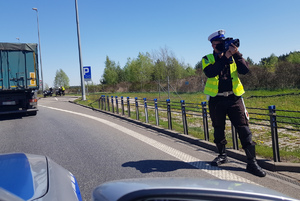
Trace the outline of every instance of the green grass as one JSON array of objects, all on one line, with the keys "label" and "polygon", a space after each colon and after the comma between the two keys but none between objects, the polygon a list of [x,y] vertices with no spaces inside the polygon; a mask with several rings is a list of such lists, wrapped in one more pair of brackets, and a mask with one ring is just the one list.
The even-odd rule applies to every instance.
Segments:
[{"label": "green grass", "polygon": [[[272,105],[276,105],[276,109],[277,121],[281,121],[285,123],[278,123],[278,127],[283,127],[287,126],[290,128],[299,130],[300,118],[300,97],[298,89],[289,89],[287,90],[267,91],[263,90],[257,91],[248,91],[243,95],[245,104],[250,114],[250,127],[253,135],[253,139],[257,144],[256,150],[258,155],[272,160],[273,156],[273,153],[271,145],[271,131],[269,126],[269,115],[268,106]],[[156,122],[154,109],[149,108],[154,105],[153,100],[156,97],[159,101],[159,107],[166,110],[165,102],[168,97],[166,93],[163,94],[155,93],[98,93],[96,94],[91,94],[87,96],[87,101],[83,101],[79,99],[76,102],[96,108],[98,108],[98,100],[101,95],[109,96],[110,106],[111,108],[111,96],[113,96],[115,101],[115,97],[118,96],[119,105],[121,102],[121,96],[124,96],[125,110],[127,109],[127,97],[133,98],[138,97],[139,103],[139,120],[145,123],[145,114],[143,104],[143,98],[147,98],[148,106],[148,115],[149,123],[155,125]],[[280,153],[281,161],[295,162],[300,163],[300,132],[298,131],[277,129],[279,138],[284,140],[280,146]],[[171,103],[178,103],[177,106],[172,106],[172,129],[180,133],[184,133],[179,101],[184,99],[186,103],[193,103],[197,108],[192,110],[200,112],[201,110],[201,102],[206,101],[206,95],[200,92],[196,93],[170,94]],[[200,139],[204,139],[203,125],[201,117],[187,114],[188,130],[189,134]],[[167,111],[159,111],[159,126],[163,128],[168,129]],[[229,122],[226,126],[225,134],[228,142],[227,147],[232,148],[231,126]],[[209,119],[209,126],[210,142],[213,142],[213,129]],[[131,118],[136,119],[135,105],[131,105]],[[281,94],[291,94],[292,92],[298,95],[275,96]],[[263,122],[266,126],[256,126],[255,124]],[[291,113],[284,110],[293,111],[299,111]],[[288,118],[285,116],[291,116],[295,118]],[[121,114],[121,108],[119,108],[119,114]],[[128,116],[127,110],[124,115]],[[240,141],[239,143],[239,148],[241,148]]]},{"label": "green grass", "polygon": [[[269,96],[281,94],[297,93],[299,94],[300,92],[298,89],[290,89],[288,90],[266,91],[265,90],[253,91],[248,91],[243,95],[245,103],[247,107],[263,108],[267,108],[271,105],[276,105],[276,109],[283,110],[287,110],[300,111],[300,105],[299,101],[300,95],[292,95],[274,97],[254,98],[256,97],[250,98],[253,96]],[[168,99],[168,95],[165,93],[160,93],[155,92],[151,93],[103,93],[94,95],[94,94],[89,95],[88,98],[93,100],[97,99],[102,95],[109,96],[110,101],[112,97],[118,96],[118,99],[121,100],[121,96],[123,96],[124,101],[127,100],[127,97],[133,98],[138,97],[138,100],[143,100],[143,98],[147,98],[147,101],[153,101],[154,98],[156,98],[160,101],[165,101]],[[170,94],[170,99],[174,102],[178,102],[181,100],[185,100],[186,103],[195,103],[200,105],[202,101],[206,101],[206,95],[201,92],[195,93],[181,93],[177,94],[173,93]]]}]

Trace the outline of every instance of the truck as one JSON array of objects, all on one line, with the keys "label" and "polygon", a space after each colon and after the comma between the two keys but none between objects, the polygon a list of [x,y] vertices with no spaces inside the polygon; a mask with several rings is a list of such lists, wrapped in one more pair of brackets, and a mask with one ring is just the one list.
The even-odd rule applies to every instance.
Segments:
[{"label": "truck", "polygon": [[0,43],[0,115],[21,113],[29,115],[36,115],[38,110],[37,105],[37,92],[39,88],[39,75],[38,60],[37,43]]}]

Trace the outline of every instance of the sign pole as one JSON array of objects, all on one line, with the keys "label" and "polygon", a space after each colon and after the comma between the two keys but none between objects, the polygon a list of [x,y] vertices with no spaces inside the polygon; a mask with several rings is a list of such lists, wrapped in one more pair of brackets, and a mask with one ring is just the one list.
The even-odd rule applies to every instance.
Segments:
[{"label": "sign pole", "polygon": [[89,95],[88,88],[88,81],[86,81],[87,91],[88,96]]}]

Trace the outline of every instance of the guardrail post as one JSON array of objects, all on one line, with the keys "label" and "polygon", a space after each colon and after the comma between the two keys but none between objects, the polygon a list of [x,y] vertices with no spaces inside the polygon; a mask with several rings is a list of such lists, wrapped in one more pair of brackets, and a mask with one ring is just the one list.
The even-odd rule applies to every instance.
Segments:
[{"label": "guardrail post", "polygon": [[136,120],[139,120],[139,112],[138,99],[136,96],[135,98],[136,112]]},{"label": "guardrail post", "polygon": [[238,142],[237,131],[233,124],[231,123],[232,136],[233,148],[233,149],[238,150],[239,149],[238,146]]},{"label": "guardrail post", "polygon": [[172,129],[172,125],[171,110],[170,99],[167,99],[166,101],[167,105],[167,109],[168,123],[168,127],[171,131]]},{"label": "guardrail post", "polygon": [[185,103],[185,101],[183,100],[179,101],[181,102],[182,118],[184,131],[185,132],[183,133],[188,135],[188,128],[186,116]]},{"label": "guardrail post", "polygon": [[154,99],[155,111],[156,127],[157,126],[159,126],[159,115],[158,110],[157,99]]},{"label": "guardrail post", "polygon": [[106,112],[106,101],[105,96],[104,94],[102,98],[103,100],[104,109]]},{"label": "guardrail post", "polygon": [[113,96],[111,96],[112,109],[113,114],[114,113],[114,109]]},{"label": "guardrail post", "polygon": [[103,110],[103,96],[101,96],[101,110]]},{"label": "guardrail post", "polygon": [[124,105],[123,96],[121,96],[121,102],[122,114],[124,117]]},{"label": "guardrail post", "polygon": [[108,94],[107,96],[107,103],[108,111],[110,111],[109,98]]},{"label": "guardrail post", "polygon": [[116,113],[119,114],[118,100],[118,96],[115,96],[116,102]]},{"label": "guardrail post", "polygon": [[102,98],[102,95],[101,95],[98,101],[98,108],[101,109],[100,103],[101,104],[100,102]]},{"label": "guardrail post", "polygon": [[275,105],[272,105],[267,108],[269,108],[270,122],[272,138],[273,157],[274,162],[280,162],[279,144],[278,141],[277,123],[276,118],[276,109]]},{"label": "guardrail post", "polygon": [[207,107],[206,102],[201,102],[202,108],[203,124],[204,136],[206,141],[209,141],[209,133],[208,124],[208,120]]},{"label": "guardrail post", "polygon": [[147,99],[146,98],[142,99],[144,100],[144,104],[145,116],[145,122],[148,123],[149,123],[148,114],[147,101]]},{"label": "guardrail post", "polygon": [[127,97],[127,103],[128,117],[132,116],[131,115],[130,110],[130,99],[131,98]]}]

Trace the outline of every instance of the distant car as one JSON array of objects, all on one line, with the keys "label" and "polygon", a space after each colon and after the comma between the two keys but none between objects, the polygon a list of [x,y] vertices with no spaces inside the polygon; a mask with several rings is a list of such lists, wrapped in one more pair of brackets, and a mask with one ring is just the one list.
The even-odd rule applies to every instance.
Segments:
[{"label": "distant car", "polygon": [[50,201],[54,200],[71,201],[80,201],[82,200],[79,188],[75,177],[68,171],[47,157],[45,156],[35,155],[20,153],[12,153],[10,154],[0,154],[0,200],[10,201],[33,200]]}]

